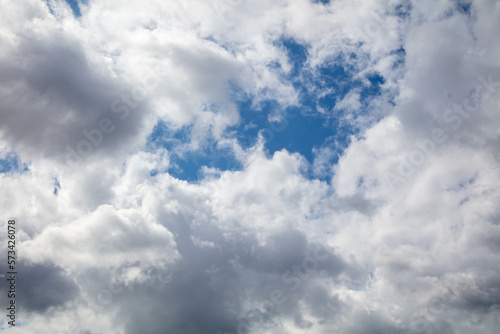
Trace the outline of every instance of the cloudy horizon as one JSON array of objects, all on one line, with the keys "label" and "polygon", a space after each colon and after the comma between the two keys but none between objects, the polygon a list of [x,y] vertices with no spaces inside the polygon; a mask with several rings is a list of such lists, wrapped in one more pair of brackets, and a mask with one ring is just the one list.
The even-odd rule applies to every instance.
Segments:
[{"label": "cloudy horizon", "polygon": [[[497,333],[500,326],[500,178],[500,2],[495,0],[274,0],[149,0],[142,2],[123,0],[27,0],[0,2],[0,176],[2,222],[1,307],[5,310],[16,300],[15,327],[5,311],[0,326],[4,333],[155,334],[345,333],[362,334],[437,333]],[[16,267],[7,262],[13,233],[15,224]]]}]

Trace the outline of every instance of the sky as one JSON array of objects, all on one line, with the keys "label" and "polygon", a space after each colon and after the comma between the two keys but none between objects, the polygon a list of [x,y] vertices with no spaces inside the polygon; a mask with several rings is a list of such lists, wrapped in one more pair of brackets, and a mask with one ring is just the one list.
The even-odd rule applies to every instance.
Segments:
[{"label": "sky", "polygon": [[0,304],[9,307],[7,271],[8,220],[16,220],[16,325],[11,327],[6,316],[0,318],[1,333],[156,334],[304,334],[497,333],[500,326],[500,159],[500,2],[495,0],[272,0],[149,0],[140,2],[125,0],[0,0],[0,249]]}]

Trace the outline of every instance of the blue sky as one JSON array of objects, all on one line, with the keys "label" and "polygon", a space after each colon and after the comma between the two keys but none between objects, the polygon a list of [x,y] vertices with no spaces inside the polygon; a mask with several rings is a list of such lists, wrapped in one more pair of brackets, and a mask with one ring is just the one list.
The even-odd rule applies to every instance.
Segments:
[{"label": "blue sky", "polygon": [[29,166],[24,163],[20,162],[19,158],[15,152],[8,152],[4,157],[0,159],[0,173],[19,172],[23,173],[29,171],[28,167]]},{"label": "blue sky", "polygon": [[[243,148],[247,148],[256,144],[260,132],[264,138],[266,151],[271,156],[277,151],[284,149],[292,153],[300,153],[311,165],[314,160],[313,150],[328,146],[337,153],[329,162],[335,164],[342,151],[349,144],[350,136],[358,133],[359,129],[342,121],[344,110],[333,111],[335,105],[353,90],[359,90],[361,106],[357,112],[359,116],[368,115],[368,102],[381,94],[381,86],[384,82],[383,76],[376,72],[366,75],[367,83],[353,77],[357,71],[352,67],[356,62],[356,54],[341,56],[316,70],[314,74],[307,64],[308,46],[289,38],[277,41],[275,45],[285,49],[288,60],[292,66],[292,70],[282,78],[292,83],[299,96],[299,105],[282,108],[276,100],[266,100],[255,107],[252,97],[232,101],[237,104],[240,120],[239,125],[228,128],[227,132],[233,134]],[[242,167],[229,150],[218,148],[216,142],[210,141],[200,151],[171,155],[173,166],[165,171],[178,178],[192,182],[196,182],[203,177],[201,170],[203,166],[216,168],[220,170],[236,170]],[[176,146],[184,144],[189,139],[190,127],[184,127],[177,131],[170,130],[165,122],[159,121],[148,140],[148,147],[152,149],[162,147],[175,152]],[[397,50],[397,61],[393,66],[400,66],[404,61],[404,49]],[[317,94],[322,91],[333,91],[318,99]],[[321,180],[329,182],[331,175],[319,176]],[[273,120],[273,115],[278,115],[278,121]],[[306,177],[315,177],[310,173],[306,173]],[[156,170],[152,174],[160,172]]]},{"label": "blue sky", "polygon": [[64,0],[68,3],[72,10],[75,16],[77,17],[81,16],[80,8],[79,7],[79,3],[86,3],[86,0]]}]

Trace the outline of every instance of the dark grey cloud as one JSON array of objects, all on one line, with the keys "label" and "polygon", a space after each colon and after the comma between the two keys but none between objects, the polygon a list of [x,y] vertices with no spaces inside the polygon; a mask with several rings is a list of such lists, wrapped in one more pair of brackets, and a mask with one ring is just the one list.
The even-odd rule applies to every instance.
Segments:
[{"label": "dark grey cloud", "polygon": [[[0,70],[2,74],[0,81],[2,99],[0,111],[0,126],[2,130],[2,137],[14,149],[27,157],[49,157],[63,163],[67,163],[68,147],[77,152],[84,162],[87,157],[111,156],[126,149],[143,127],[145,119],[150,112],[146,99],[148,92],[147,87],[158,85],[159,79],[144,72],[144,81],[131,86],[119,79],[113,79],[111,69],[100,63],[91,61],[81,42],[63,33],[58,33],[49,37],[21,42],[16,50],[8,50],[17,60],[14,64],[1,63]],[[77,164],[76,159],[69,158],[73,165]]]},{"label": "dark grey cloud", "polygon": [[[189,219],[177,218],[163,222],[178,233],[176,240],[182,260],[166,272],[157,272],[151,275],[160,279],[125,289],[114,297],[113,302],[120,307],[116,321],[125,323],[126,333],[154,333],[246,333],[251,329],[265,328],[276,325],[281,319],[290,318],[300,327],[310,326],[302,319],[300,303],[304,303],[323,323],[333,318],[341,309],[341,303],[338,297],[329,293],[323,283],[338,281],[341,274],[352,265],[343,260],[330,248],[308,241],[306,235],[297,231],[284,231],[272,236],[266,245],[259,245],[256,238],[242,236],[226,239],[215,225],[207,223],[197,230],[190,230]],[[193,238],[213,242],[215,247],[204,247],[193,242]]]},{"label": "dark grey cloud", "polygon": [[[59,308],[63,308],[70,302],[74,300],[79,296],[80,290],[74,280],[62,267],[52,264],[26,264],[21,261],[16,263],[16,278],[15,282],[16,288],[15,301],[18,308],[18,313],[27,312],[32,312],[40,314]],[[2,283],[0,286],[0,292],[3,297],[7,295],[8,286]],[[7,267],[2,265],[2,272],[7,273]],[[6,277],[1,280],[5,280],[11,276],[6,273]]]}]

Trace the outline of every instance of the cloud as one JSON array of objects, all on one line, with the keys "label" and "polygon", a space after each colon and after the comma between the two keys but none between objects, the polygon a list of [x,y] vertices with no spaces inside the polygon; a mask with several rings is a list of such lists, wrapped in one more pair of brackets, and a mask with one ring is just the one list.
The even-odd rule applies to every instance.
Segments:
[{"label": "cloud", "polygon": [[[0,226],[5,231],[7,219],[15,218],[18,255],[19,326],[0,325],[6,333],[279,333],[470,333],[494,333],[500,320],[498,288],[499,247],[498,104],[500,97],[499,45],[495,38],[500,7],[493,1],[288,1],[149,1],[142,3],[108,0],[80,3],[80,17],[63,1],[40,2],[8,3],[0,25],[0,183],[4,192],[0,205],[6,216]],[[207,164],[191,182],[174,177],[173,171],[186,156],[201,161],[213,147],[226,152],[239,168],[225,168]],[[287,133],[269,124],[294,111]],[[266,138],[262,130],[272,128],[273,138]],[[6,304],[6,285],[0,287]],[[315,138],[298,138],[303,132]],[[1,238],[5,255],[7,238]]]}]

